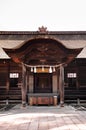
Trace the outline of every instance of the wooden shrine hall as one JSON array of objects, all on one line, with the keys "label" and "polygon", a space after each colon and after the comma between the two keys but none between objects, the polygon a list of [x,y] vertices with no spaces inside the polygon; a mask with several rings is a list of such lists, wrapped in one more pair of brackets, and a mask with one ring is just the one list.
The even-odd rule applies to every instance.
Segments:
[{"label": "wooden shrine hall", "polygon": [[11,31],[1,31],[0,34],[0,101],[5,100],[13,101],[15,102],[19,100],[21,101],[23,106],[25,106],[27,102],[30,105],[56,105],[60,103],[62,107],[64,103],[67,100],[78,100],[76,99],[85,100],[86,98],[86,93],[85,95],[86,89],[86,32],[76,32],[68,31],[70,32],[60,31],[48,31],[46,27],[41,26],[38,30],[39,31],[25,31],[27,32],[21,31],[15,31],[17,32]]}]

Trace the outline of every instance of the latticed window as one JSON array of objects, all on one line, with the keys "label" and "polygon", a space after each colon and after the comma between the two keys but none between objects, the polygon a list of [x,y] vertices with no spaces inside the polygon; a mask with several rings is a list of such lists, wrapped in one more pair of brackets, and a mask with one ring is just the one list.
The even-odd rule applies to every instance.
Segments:
[{"label": "latticed window", "polygon": [[67,77],[70,78],[76,78],[77,76],[77,74],[75,73],[67,73]]},{"label": "latticed window", "polygon": [[19,73],[10,73],[10,78],[19,78]]}]

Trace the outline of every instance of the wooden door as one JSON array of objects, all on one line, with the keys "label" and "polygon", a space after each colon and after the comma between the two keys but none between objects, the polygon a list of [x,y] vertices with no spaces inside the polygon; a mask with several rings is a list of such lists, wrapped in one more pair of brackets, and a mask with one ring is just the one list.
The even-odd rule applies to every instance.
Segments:
[{"label": "wooden door", "polygon": [[37,93],[51,93],[52,91],[52,74],[46,73],[38,73],[34,74],[34,92]]}]

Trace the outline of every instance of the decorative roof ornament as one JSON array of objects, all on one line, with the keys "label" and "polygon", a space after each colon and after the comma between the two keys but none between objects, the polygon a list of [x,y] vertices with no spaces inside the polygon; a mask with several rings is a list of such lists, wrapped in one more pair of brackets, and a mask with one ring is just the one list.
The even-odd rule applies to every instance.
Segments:
[{"label": "decorative roof ornament", "polygon": [[41,26],[43,27],[39,27],[38,29],[39,33],[47,33],[48,31],[47,32],[47,27]]}]

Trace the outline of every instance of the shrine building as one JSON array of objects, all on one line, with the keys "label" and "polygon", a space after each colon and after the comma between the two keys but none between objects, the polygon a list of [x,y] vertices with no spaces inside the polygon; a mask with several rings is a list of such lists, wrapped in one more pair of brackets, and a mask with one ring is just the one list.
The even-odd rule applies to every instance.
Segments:
[{"label": "shrine building", "polygon": [[20,101],[24,107],[26,104],[31,105],[56,105],[61,104],[61,107],[65,102],[69,101],[70,102],[79,100],[83,102],[84,101],[85,103],[86,99],[86,32],[84,31],[48,31],[47,28],[42,26],[36,31],[0,31],[0,102],[8,100],[10,102],[16,102]]}]

